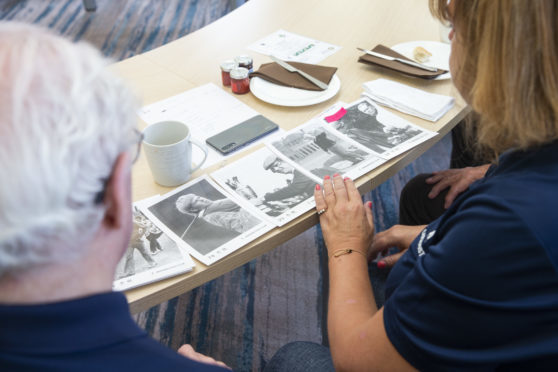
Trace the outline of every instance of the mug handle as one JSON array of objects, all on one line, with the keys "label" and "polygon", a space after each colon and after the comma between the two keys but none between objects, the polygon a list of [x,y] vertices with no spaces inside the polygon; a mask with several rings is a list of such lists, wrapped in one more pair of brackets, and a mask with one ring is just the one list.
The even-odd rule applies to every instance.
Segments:
[{"label": "mug handle", "polygon": [[192,138],[191,137],[190,142],[200,148],[204,153],[204,157],[203,159],[195,168],[191,169],[191,173],[195,172],[197,170],[203,165],[206,160],[208,155],[208,151],[207,147],[196,140]]}]

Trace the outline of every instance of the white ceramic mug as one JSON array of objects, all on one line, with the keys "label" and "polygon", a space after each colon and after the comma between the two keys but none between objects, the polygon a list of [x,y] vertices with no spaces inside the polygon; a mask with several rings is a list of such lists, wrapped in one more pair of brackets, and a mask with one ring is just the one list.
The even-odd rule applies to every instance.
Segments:
[{"label": "white ceramic mug", "polygon": [[[157,183],[164,186],[176,186],[184,183],[189,179],[191,174],[202,166],[207,158],[208,152],[207,147],[196,141],[191,138],[191,133],[187,125],[183,123],[175,121],[163,121],[147,126],[144,130],[143,149],[153,176]],[[192,144],[198,146],[204,153],[204,159],[196,166],[192,168]]]}]

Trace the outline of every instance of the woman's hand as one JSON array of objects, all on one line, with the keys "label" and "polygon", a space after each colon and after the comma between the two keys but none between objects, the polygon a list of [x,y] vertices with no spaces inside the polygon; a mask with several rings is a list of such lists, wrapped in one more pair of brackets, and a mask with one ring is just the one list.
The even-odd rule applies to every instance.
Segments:
[{"label": "woman's hand", "polygon": [[388,256],[378,261],[378,268],[392,268],[414,240],[427,225],[414,226],[394,225],[394,226],[382,232],[376,234],[373,239],[371,251],[373,255],[377,255],[380,251],[386,253],[388,249],[392,247],[396,247],[400,250],[398,253]]},{"label": "woman's hand", "polygon": [[448,208],[458,195],[469,188],[472,183],[477,180],[483,178],[490,165],[489,163],[481,166],[456,169],[449,169],[433,173],[433,176],[426,179],[426,183],[435,185],[427,196],[432,199],[435,198],[440,192],[449,187],[450,189],[445,198],[444,208]]},{"label": "woman's hand", "polygon": [[371,204],[363,205],[361,197],[352,180],[348,178],[343,179],[336,173],[332,179],[328,176],[324,177],[323,189],[317,184],[314,193],[317,211],[324,211],[320,216],[320,221],[329,256],[337,250],[346,249],[356,250],[366,255],[369,260],[376,258],[368,253],[371,246],[374,233],[372,213],[370,208]]},{"label": "woman's hand", "polygon": [[178,353],[187,358],[203,363],[208,364],[230,369],[226,364],[220,361],[216,361],[216,360],[210,357],[204,355],[195,351],[193,347],[189,344],[185,344],[178,349]]}]

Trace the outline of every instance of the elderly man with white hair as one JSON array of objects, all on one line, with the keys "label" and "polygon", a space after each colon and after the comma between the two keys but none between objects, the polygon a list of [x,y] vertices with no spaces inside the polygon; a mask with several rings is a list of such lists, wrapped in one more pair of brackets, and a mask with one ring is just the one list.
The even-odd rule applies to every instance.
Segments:
[{"label": "elderly man with white hair", "polygon": [[128,245],[132,228],[130,167],[142,138],[135,128],[137,103],[123,84],[106,69],[106,62],[96,50],[86,44],[73,44],[42,29],[27,25],[6,22],[0,24],[0,167],[2,173],[0,189],[0,370],[181,370],[212,371],[223,370],[223,364],[197,353],[187,344],[177,353],[160,345],[136,325],[130,315],[124,294],[111,292],[116,267]]}]

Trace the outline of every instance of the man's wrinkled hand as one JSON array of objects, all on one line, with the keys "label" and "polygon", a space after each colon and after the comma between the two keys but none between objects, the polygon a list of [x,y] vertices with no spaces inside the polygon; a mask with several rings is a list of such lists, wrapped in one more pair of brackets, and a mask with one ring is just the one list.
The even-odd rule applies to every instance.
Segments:
[{"label": "man's wrinkled hand", "polygon": [[434,199],[442,191],[449,187],[449,190],[445,198],[444,208],[448,208],[459,194],[467,190],[472,183],[477,180],[483,178],[490,165],[488,164],[476,167],[469,167],[457,169],[450,169],[442,171],[434,172],[432,176],[426,179],[426,183],[434,185],[428,196],[429,198]]},{"label": "man's wrinkled hand", "polygon": [[225,368],[232,369],[222,362],[209,357],[195,351],[193,347],[189,344],[185,344],[178,349],[178,353],[185,357],[202,363],[219,366]]}]

